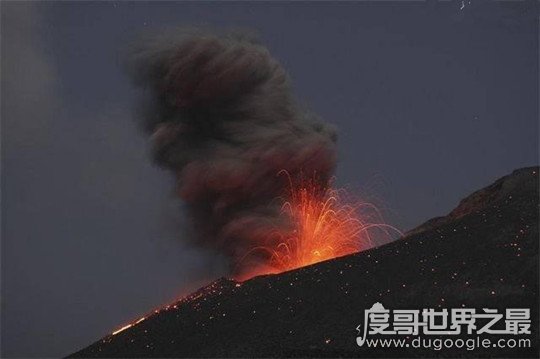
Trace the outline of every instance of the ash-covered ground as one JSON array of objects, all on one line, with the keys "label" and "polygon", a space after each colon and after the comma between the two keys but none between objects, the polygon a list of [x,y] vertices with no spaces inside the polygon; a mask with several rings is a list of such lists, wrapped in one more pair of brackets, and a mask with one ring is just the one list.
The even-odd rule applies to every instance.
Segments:
[{"label": "ash-covered ground", "polygon": [[[282,274],[257,277],[242,283],[220,279],[176,303],[164,308],[129,328],[114,335],[109,335],[76,353],[72,357],[438,357],[538,357],[538,171],[538,167],[519,169],[466,198],[447,216],[431,220],[407,234],[404,238],[378,248],[320,263]],[[458,308],[497,308],[501,313],[507,308],[531,308],[532,335],[518,337],[531,339],[532,348],[451,349],[377,348],[360,347],[356,345],[357,326],[363,322],[364,311],[378,301],[389,309]],[[482,338],[497,339],[501,336],[483,335]]]}]

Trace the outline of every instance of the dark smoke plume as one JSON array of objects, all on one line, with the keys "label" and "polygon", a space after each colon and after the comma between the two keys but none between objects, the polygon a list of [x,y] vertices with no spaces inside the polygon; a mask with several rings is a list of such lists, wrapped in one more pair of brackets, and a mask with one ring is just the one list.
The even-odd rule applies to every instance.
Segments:
[{"label": "dark smoke plume", "polygon": [[[289,189],[287,177],[277,174],[285,169],[293,180],[304,174],[316,174],[319,181],[327,182],[333,173],[336,159],[336,135],[334,129],[298,107],[292,97],[287,74],[276,59],[272,58],[268,50],[251,36],[236,33],[216,34],[195,30],[177,30],[172,33],[148,38],[139,44],[130,56],[130,70],[138,84],[145,88],[148,102],[142,111],[145,128],[152,137],[156,163],[173,171],[176,176],[178,195],[186,202],[193,217],[198,241],[220,251],[229,257],[235,265],[248,251],[262,241],[267,241],[269,233],[278,226],[288,227],[279,214],[279,205],[275,200]],[[242,271],[247,264],[243,263],[236,269]]]}]

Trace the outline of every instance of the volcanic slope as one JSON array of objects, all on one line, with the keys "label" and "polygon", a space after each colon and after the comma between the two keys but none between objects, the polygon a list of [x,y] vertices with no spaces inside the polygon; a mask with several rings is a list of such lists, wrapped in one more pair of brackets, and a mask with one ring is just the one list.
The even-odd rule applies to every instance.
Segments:
[{"label": "volcanic slope", "polygon": [[[466,198],[447,216],[431,220],[395,242],[356,254],[331,260],[277,275],[260,276],[242,283],[220,279],[115,335],[109,335],[76,353],[72,357],[386,357],[466,356],[538,357],[538,166],[518,170]],[[364,311],[378,301],[388,309],[459,308],[496,308],[504,312],[504,308],[531,308],[533,336],[512,337],[531,339],[531,348],[500,349],[496,348],[442,350],[406,348],[397,349],[360,347],[356,344],[357,326],[363,322]],[[480,338],[502,338],[483,334]]]}]

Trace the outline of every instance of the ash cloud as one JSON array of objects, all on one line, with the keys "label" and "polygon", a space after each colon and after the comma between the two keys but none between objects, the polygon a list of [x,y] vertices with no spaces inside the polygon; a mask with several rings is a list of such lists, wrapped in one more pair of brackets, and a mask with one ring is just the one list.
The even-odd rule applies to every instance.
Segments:
[{"label": "ash cloud", "polygon": [[278,174],[285,169],[293,180],[305,174],[316,174],[318,180],[324,183],[330,179],[336,163],[336,134],[333,127],[323,122],[296,104],[291,93],[289,77],[281,65],[255,37],[246,33],[232,32],[219,34],[197,29],[182,29],[145,37],[131,50],[128,64],[130,72],[137,85],[144,87],[145,100],[140,112],[146,132],[151,136],[155,163],[172,171],[176,177],[178,195],[187,205],[192,218],[198,243],[216,249],[230,258],[233,272],[241,272],[254,263],[239,263],[240,259],[252,248],[268,239],[268,234],[277,228],[291,226],[279,216],[279,205],[276,201],[289,187],[287,177]]}]

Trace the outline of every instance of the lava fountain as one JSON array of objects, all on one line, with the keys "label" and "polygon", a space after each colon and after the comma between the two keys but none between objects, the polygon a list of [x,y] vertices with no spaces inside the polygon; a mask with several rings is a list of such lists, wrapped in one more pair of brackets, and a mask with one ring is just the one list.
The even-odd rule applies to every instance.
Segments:
[{"label": "lava fountain", "polygon": [[351,200],[349,194],[343,189],[336,189],[329,185],[322,185],[316,179],[300,180],[296,186],[286,171],[282,171],[287,177],[289,181],[288,193],[278,200],[282,201],[281,210],[281,216],[290,223],[292,228],[286,232],[281,228],[277,228],[268,234],[267,243],[252,248],[244,257],[241,262],[253,256],[265,257],[264,263],[236,278],[240,280],[245,280],[257,275],[280,273],[338,257],[358,252],[373,247],[381,238],[386,241],[390,239],[392,233],[401,233],[394,227],[384,223],[378,209],[373,203]]}]

